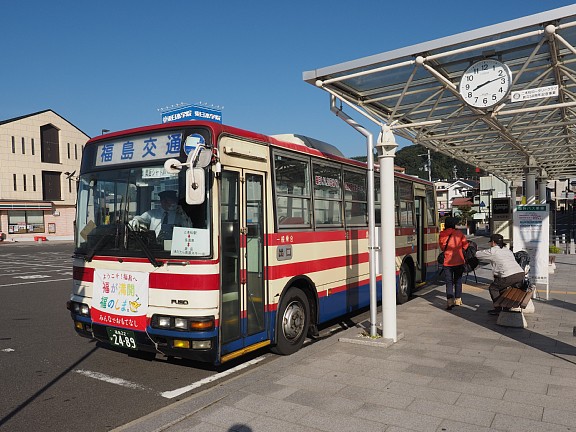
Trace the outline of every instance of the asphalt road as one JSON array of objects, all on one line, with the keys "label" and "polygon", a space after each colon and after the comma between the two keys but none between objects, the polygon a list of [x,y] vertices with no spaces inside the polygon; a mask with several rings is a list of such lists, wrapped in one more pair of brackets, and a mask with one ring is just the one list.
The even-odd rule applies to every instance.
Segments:
[{"label": "asphalt road", "polygon": [[[209,365],[182,360],[171,360],[158,356],[152,361],[132,356],[76,335],[66,305],[71,289],[73,244],[66,242],[49,242],[42,244],[24,242],[12,244],[0,244],[0,431],[104,431],[118,427],[211,386],[219,384],[248,368],[253,368],[274,360],[275,356],[265,349],[243,357],[236,363],[217,368]],[[320,338],[328,337],[346,327],[346,320],[321,327]],[[353,318],[355,322],[368,319],[369,311],[365,310]],[[474,238],[482,248],[486,238]]]},{"label": "asphalt road", "polygon": [[241,362],[220,368],[188,361],[176,360],[169,361],[159,356],[153,361],[130,356],[76,335],[66,304],[70,294],[72,271],[72,243],[50,242],[42,244],[22,243],[0,245],[0,431],[63,431],[67,430],[100,431],[113,429],[210,386],[218,384],[238,373],[236,368],[255,367],[274,358],[268,351],[256,353],[251,357],[243,357]]}]

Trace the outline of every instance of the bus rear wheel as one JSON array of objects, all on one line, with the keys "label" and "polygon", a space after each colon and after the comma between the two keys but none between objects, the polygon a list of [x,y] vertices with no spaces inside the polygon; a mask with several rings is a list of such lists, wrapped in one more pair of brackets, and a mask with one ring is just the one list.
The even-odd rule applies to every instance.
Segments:
[{"label": "bus rear wheel", "polygon": [[276,329],[276,344],[272,349],[273,352],[282,355],[289,355],[299,350],[303,344],[306,336],[310,321],[310,308],[307,296],[300,288],[291,287],[283,297],[280,303],[278,314]]},{"label": "bus rear wheel", "polygon": [[397,304],[403,304],[407,302],[412,292],[412,285],[413,283],[412,278],[412,274],[409,267],[406,263],[403,263],[400,268],[398,288],[397,295]]}]

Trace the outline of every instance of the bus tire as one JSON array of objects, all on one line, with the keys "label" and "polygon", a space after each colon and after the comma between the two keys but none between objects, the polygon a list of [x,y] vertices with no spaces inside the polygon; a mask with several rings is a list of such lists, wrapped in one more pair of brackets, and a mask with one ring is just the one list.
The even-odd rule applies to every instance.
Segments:
[{"label": "bus tire", "polygon": [[399,280],[397,294],[397,304],[402,304],[406,303],[409,299],[412,292],[412,286],[413,282],[412,273],[409,267],[405,261],[401,266],[399,276]]},{"label": "bus tire", "polygon": [[310,307],[307,296],[300,288],[291,287],[283,297],[280,303],[278,311],[276,330],[276,343],[272,350],[274,352],[281,355],[289,355],[294,353],[301,348],[305,340],[310,321]]}]

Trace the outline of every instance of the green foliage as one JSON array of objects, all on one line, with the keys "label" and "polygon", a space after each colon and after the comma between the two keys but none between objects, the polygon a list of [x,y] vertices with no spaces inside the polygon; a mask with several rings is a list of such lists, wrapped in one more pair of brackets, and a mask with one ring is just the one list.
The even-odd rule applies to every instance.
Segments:
[{"label": "green foliage", "polygon": [[549,248],[549,253],[554,254],[558,254],[562,253],[562,249],[554,245],[550,245]]},{"label": "green foliage", "polygon": [[[432,180],[436,180],[443,179],[447,180],[454,179],[454,166],[456,166],[457,177],[469,179],[478,178],[485,173],[475,173],[475,167],[458,160],[437,152],[431,151],[432,176]],[[428,173],[422,169],[427,162],[427,156],[419,156],[427,154],[427,149],[420,145],[412,145],[403,148],[397,151],[395,161],[395,165],[405,168],[407,174],[414,175],[424,179],[428,179]]]},{"label": "green foliage", "polygon": [[477,211],[476,210],[472,210],[470,206],[458,206],[460,222],[461,225],[468,225],[468,221],[473,219],[473,215],[477,213]]}]

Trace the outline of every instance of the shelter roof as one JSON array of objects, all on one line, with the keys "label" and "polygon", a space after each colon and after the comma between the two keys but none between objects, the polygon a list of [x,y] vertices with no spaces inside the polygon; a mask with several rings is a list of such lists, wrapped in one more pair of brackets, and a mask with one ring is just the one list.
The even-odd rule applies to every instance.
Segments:
[{"label": "shelter roof", "polygon": [[[336,98],[357,109],[377,124],[389,126],[395,134],[483,169],[509,180],[522,178],[526,167],[538,167],[543,175],[556,179],[576,176],[576,4],[538,14],[331,66],[304,72],[303,79],[311,84],[320,86]],[[465,70],[475,62],[487,58],[499,60],[508,66],[512,75],[511,91],[503,101],[486,110],[467,105],[459,92],[459,85]]]}]

